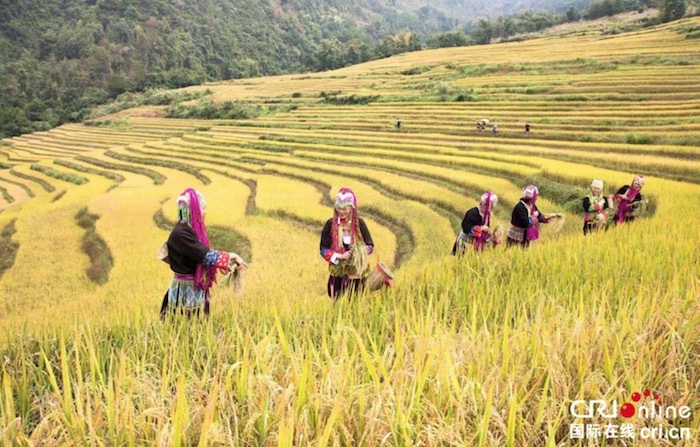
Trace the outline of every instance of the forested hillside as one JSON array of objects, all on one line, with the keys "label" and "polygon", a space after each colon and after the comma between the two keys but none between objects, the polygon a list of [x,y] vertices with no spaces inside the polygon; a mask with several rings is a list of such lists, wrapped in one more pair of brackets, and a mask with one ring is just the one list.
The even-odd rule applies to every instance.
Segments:
[{"label": "forested hillside", "polygon": [[[104,101],[124,91],[157,87],[180,87],[210,80],[253,76],[305,69],[318,41],[330,35],[345,39],[365,37],[355,23],[333,12],[331,7],[324,8],[322,2],[299,7],[283,0],[279,3],[254,0],[222,1],[204,0],[172,2],[168,0],[120,1],[67,1],[23,0],[13,2],[0,9],[0,77],[6,80],[0,105],[4,114],[18,115],[7,106],[26,110],[26,121],[52,124],[76,116],[65,116]],[[364,21],[378,23],[367,8]],[[25,127],[21,115],[15,118],[17,127]],[[48,101],[48,107],[40,106]]]}]

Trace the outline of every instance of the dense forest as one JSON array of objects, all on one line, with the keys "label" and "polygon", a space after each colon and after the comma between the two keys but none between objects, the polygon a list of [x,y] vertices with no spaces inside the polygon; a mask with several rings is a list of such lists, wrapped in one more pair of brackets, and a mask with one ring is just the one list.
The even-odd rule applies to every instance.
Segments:
[{"label": "dense forest", "polygon": [[[396,0],[0,0],[0,128],[0,137],[47,129],[67,121],[79,121],[88,118],[94,107],[112,100],[123,93],[158,88],[175,88],[216,80],[335,68],[422,48],[489,43],[492,39],[580,18],[579,8],[564,0],[537,1],[539,5],[552,11],[528,11],[494,21],[483,16],[494,13],[514,13],[518,9],[532,6],[536,2],[498,0],[481,7],[473,0],[400,1]],[[644,0],[601,0],[627,9],[645,6]],[[580,7],[587,6],[587,0],[579,0]],[[683,4],[685,0],[664,0]]]},{"label": "dense forest", "polygon": [[323,64],[316,64],[315,56],[323,52],[321,41],[330,38],[349,43],[358,50],[357,60],[369,59],[369,45],[397,31],[410,29],[423,32],[450,28],[455,25],[439,14],[424,22],[419,17],[373,1],[321,0],[0,0],[0,80],[0,137],[49,128],[63,122],[84,119],[92,106],[104,103],[126,91],[138,91],[155,87],[174,88],[215,80],[256,76],[325,68]]}]

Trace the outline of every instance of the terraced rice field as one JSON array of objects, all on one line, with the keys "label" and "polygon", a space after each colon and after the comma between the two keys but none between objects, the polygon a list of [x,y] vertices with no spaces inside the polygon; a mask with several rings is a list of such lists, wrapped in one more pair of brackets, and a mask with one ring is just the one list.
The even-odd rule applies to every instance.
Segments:
[{"label": "terraced rice field", "polygon": [[[291,110],[244,120],[192,120],[129,116],[119,126],[74,124],[2,141],[0,148],[0,247],[5,255],[0,272],[0,337],[4,362],[0,395],[0,436],[6,444],[319,445],[571,445],[569,404],[578,398],[629,401],[630,392],[652,387],[670,404],[690,406],[692,418],[656,423],[690,428],[694,436],[677,445],[699,445],[700,297],[698,233],[700,215],[700,41],[685,36],[700,20],[691,19],[627,34],[563,37],[407,54],[330,72],[241,80],[189,88],[213,90],[213,99],[291,106]],[[171,271],[154,257],[174,220],[174,198],[188,186],[201,190],[208,201],[207,223],[214,245],[241,253],[251,262],[242,298],[226,287],[215,288],[210,320],[158,322],[158,309]],[[322,225],[332,214],[332,199],[340,187],[352,187],[377,245],[372,263],[382,259],[398,272],[394,288],[333,305],[325,296],[326,267],[317,250]],[[495,224],[505,226],[524,186],[530,182],[541,186],[540,210],[566,214],[566,224],[559,233],[545,227],[540,240],[526,251],[501,247],[455,260],[449,254],[464,214],[487,188],[500,195]],[[641,173],[651,205],[646,219],[583,238],[579,204],[592,178],[602,178],[610,193]],[[75,216],[86,208],[107,258],[94,258],[84,250],[87,230]],[[498,133],[475,130],[478,118],[498,123]],[[337,99],[378,95],[366,104],[340,105]],[[633,445],[674,445],[671,441],[639,439]]]}]

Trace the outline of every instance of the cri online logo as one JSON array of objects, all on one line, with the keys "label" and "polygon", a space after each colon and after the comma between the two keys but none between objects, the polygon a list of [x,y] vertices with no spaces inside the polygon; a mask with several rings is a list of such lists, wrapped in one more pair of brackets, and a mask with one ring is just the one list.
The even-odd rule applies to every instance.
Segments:
[{"label": "cri online logo", "polygon": [[[653,400],[647,405],[639,404],[642,398],[642,393],[634,392],[631,396],[632,402],[626,402],[618,409],[618,402],[614,400],[609,408],[605,400],[579,400],[573,401],[570,407],[570,412],[573,417],[585,419],[592,418],[597,414],[601,417],[607,419],[615,418],[619,415],[628,419],[632,418],[637,414],[639,418],[658,418],[675,419],[679,417],[683,419],[688,419],[691,415],[691,409],[687,406],[676,407],[674,406],[668,406],[664,407],[658,393],[653,394]],[[653,392],[647,389],[642,392],[645,397],[650,397]]]}]

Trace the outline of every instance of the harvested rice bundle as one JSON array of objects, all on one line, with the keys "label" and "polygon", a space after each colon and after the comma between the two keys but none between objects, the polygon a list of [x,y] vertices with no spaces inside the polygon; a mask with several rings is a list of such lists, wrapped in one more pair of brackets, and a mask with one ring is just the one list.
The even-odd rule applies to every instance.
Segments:
[{"label": "harvested rice bundle", "polygon": [[565,215],[560,213],[553,213],[546,216],[551,220],[549,225],[554,234],[559,234],[563,230],[565,222]]},{"label": "harvested rice bundle", "polygon": [[366,245],[361,242],[357,242],[352,248],[352,256],[350,260],[355,271],[355,275],[363,275],[369,268],[369,257]]},{"label": "harvested rice bundle", "polygon": [[235,298],[238,298],[242,296],[245,285],[246,272],[248,265],[244,264],[242,268],[233,268],[228,271],[223,277],[221,283],[222,286],[229,286],[233,288]]},{"label": "harvested rice bundle", "polygon": [[340,259],[336,267],[336,271],[344,276],[349,276],[353,277],[362,276],[369,270],[369,257],[367,247],[363,242],[356,242],[350,249],[351,257],[348,259]]},{"label": "harvested rice bundle", "polygon": [[506,231],[504,225],[500,224],[493,230],[492,236],[492,240],[494,244],[498,245],[502,243],[503,241],[504,236],[506,235]]}]

